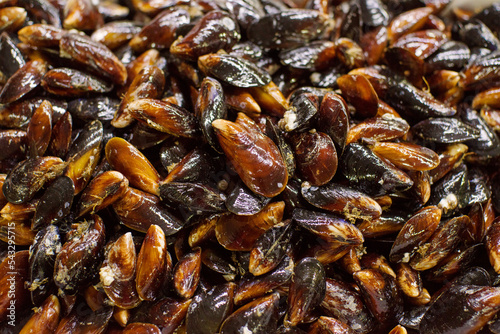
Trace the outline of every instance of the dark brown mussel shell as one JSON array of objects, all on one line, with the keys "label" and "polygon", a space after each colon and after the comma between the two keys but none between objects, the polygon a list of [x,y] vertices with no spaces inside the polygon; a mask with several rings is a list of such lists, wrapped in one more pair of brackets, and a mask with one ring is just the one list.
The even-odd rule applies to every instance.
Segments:
[{"label": "dark brown mussel shell", "polygon": [[462,22],[455,22],[452,28],[452,37],[467,44],[471,48],[481,48],[488,49],[492,51],[495,51],[500,48],[500,42],[490,29],[484,23],[479,20],[475,18],[470,18],[472,19]]},{"label": "dark brown mussel shell", "polygon": [[330,214],[297,208],[293,212],[292,219],[301,227],[317,235],[321,238],[329,242],[333,242],[351,245],[356,245],[360,244],[364,241],[363,236],[357,227],[341,218],[337,216]]},{"label": "dark brown mussel shell", "polygon": [[112,204],[113,208],[123,224],[130,228],[141,232],[146,233],[150,226],[154,224],[160,226],[167,236],[174,234],[180,230],[185,223],[179,219],[160,203],[160,198],[154,195],[129,187],[120,199]]},{"label": "dark brown mussel shell", "polygon": [[94,312],[90,309],[84,306],[79,312],[77,306],[70,314],[61,319],[55,333],[68,334],[82,334],[86,333],[91,334],[95,334],[104,333],[113,314],[113,308],[109,306],[106,306]]},{"label": "dark brown mussel shell", "polygon": [[168,182],[160,185],[159,192],[161,199],[173,206],[181,206],[196,212],[222,212],[225,208],[224,203],[225,199],[225,195],[217,190],[207,185],[197,183],[181,182]]},{"label": "dark brown mussel shell", "polygon": [[322,264],[316,258],[305,258],[296,264],[294,271],[294,278],[291,284],[288,299],[288,310],[284,321],[284,325],[295,326],[302,322],[313,309],[321,304],[325,296],[326,290],[326,275]]},{"label": "dark brown mussel shell", "polygon": [[64,58],[70,58],[83,66],[87,66],[93,70],[110,79],[114,84],[122,85],[126,83],[127,79],[127,72],[125,66],[121,62],[107,47],[100,43],[94,41],[88,37],[72,33],[68,33],[62,37],[59,44],[60,52],[60,56]]},{"label": "dark brown mussel shell", "polygon": [[239,281],[238,286],[235,292],[234,300],[235,304],[240,305],[253,299],[264,295],[268,292],[288,283],[293,276],[294,262],[290,257],[285,256],[275,269],[265,274],[254,277],[252,276],[244,277]]},{"label": "dark brown mussel shell", "polygon": [[290,247],[293,234],[293,228],[290,219],[282,223],[270,228],[258,239],[250,253],[249,264],[249,272],[256,276],[257,276],[267,273],[277,267],[281,263]]},{"label": "dark brown mussel shell", "polygon": [[182,8],[172,8],[164,11],[159,14],[150,22],[141,29],[141,31],[132,38],[129,43],[133,50],[137,52],[143,52],[151,48],[162,49],[170,48],[171,45],[174,41],[176,36],[175,34],[177,29],[190,23],[190,18],[188,12]]},{"label": "dark brown mussel shell", "polygon": [[66,165],[66,163],[59,158],[47,156],[45,157],[35,158],[22,161],[13,168],[7,176],[2,188],[5,198],[10,202],[16,204],[24,203],[32,199],[36,192],[42,188],[44,184],[62,174]]},{"label": "dark brown mussel shell", "polygon": [[179,57],[194,61],[199,57],[209,53],[216,52],[221,49],[229,51],[233,45],[239,41],[241,37],[238,24],[230,14],[217,10],[208,13],[202,17],[186,36],[175,41],[170,48],[171,53]]},{"label": "dark brown mussel shell", "polygon": [[54,281],[57,287],[67,294],[74,294],[79,289],[87,284],[96,276],[100,263],[105,240],[105,235],[104,224],[101,218],[94,214],[91,219],[81,221],[67,236],[67,240],[63,245],[55,260],[54,271]]},{"label": "dark brown mussel shell", "polygon": [[298,94],[290,98],[291,102],[290,101],[291,108],[286,111],[279,123],[280,128],[287,132],[297,131],[298,132],[302,132],[309,128],[313,124],[318,112],[319,104],[319,100],[318,96],[312,93],[305,93],[301,94]]},{"label": "dark brown mussel shell", "polygon": [[301,189],[302,196],[311,204],[319,208],[334,212],[339,213],[348,219],[371,219],[380,217],[382,210],[379,204],[367,195],[354,189],[337,184],[331,182],[325,185],[317,187],[309,185],[307,182],[302,184]]},{"label": "dark brown mussel shell", "polygon": [[442,45],[439,49],[426,59],[425,63],[427,68],[432,69],[438,69],[459,70],[463,68],[469,61],[471,54],[469,47],[464,43],[457,41],[448,41]]},{"label": "dark brown mussel shell", "polygon": [[372,117],[377,114],[378,106],[378,96],[368,79],[361,75],[345,75],[337,79],[338,85],[347,101],[355,107],[357,115],[363,118]]},{"label": "dark brown mussel shell", "polygon": [[147,323],[130,323],[123,329],[122,333],[125,334],[161,334],[162,332],[159,327],[153,324]]},{"label": "dark brown mussel shell", "polygon": [[381,117],[376,117],[367,119],[351,127],[347,135],[346,144],[359,141],[370,143],[374,142],[390,140],[404,136],[410,128],[409,124],[402,118],[396,117],[386,114]]},{"label": "dark brown mussel shell", "polygon": [[444,216],[449,216],[459,210],[467,206],[469,197],[468,192],[470,185],[467,166],[463,163],[462,163],[451,171],[444,177],[432,186],[431,195],[428,204],[437,206],[442,209]]},{"label": "dark brown mussel shell", "polygon": [[19,100],[19,99],[35,89],[41,82],[43,77],[47,70],[47,65],[45,62],[38,60],[34,60],[28,62],[18,70],[8,79],[0,93],[0,103],[10,103]]},{"label": "dark brown mussel shell", "polygon": [[280,52],[279,56],[282,64],[290,66],[294,68],[318,71],[326,69],[331,66],[335,57],[335,53],[336,47],[334,43],[329,41],[314,41],[304,46]]},{"label": "dark brown mussel shell", "polygon": [[374,319],[366,307],[361,297],[358,292],[344,282],[335,279],[327,278],[326,281],[326,291],[325,296],[321,304],[321,308],[325,311],[327,315],[337,318],[350,326],[355,333],[367,333],[374,329],[375,325]]},{"label": "dark brown mussel shell", "polygon": [[132,117],[152,128],[158,131],[167,133],[175,136],[191,138],[196,138],[200,133],[199,125],[194,115],[185,109],[174,104],[160,100],[150,99],[141,99],[131,102],[127,107],[127,112],[131,113]]},{"label": "dark brown mussel shell", "polygon": [[103,25],[103,19],[98,9],[98,5],[88,0],[68,0],[64,7],[64,13],[63,26],[65,29],[92,30],[98,28]]},{"label": "dark brown mussel shell", "polygon": [[498,136],[478,113],[467,106],[463,106],[462,111],[460,115],[463,123],[472,127],[475,129],[479,130],[479,134],[478,138],[465,141],[464,143],[468,146],[470,152],[473,152],[480,156],[490,158],[500,156],[500,140]]},{"label": "dark brown mussel shell", "polygon": [[68,110],[71,114],[71,115],[77,119],[88,121],[89,120],[94,120],[98,119],[102,122],[112,120],[115,113],[121,101],[105,96],[98,96],[96,97],[88,97],[71,100],[68,104]]},{"label": "dark brown mussel shell", "polygon": [[470,224],[469,216],[463,216],[455,217],[443,223],[440,227],[428,240],[427,244],[423,245],[421,250],[420,250],[413,255],[409,263],[413,269],[421,271],[431,269],[453,252],[463,239],[466,229]]},{"label": "dark brown mussel shell", "polygon": [[99,271],[101,283],[106,294],[113,304],[121,308],[126,309],[134,308],[139,305],[140,301],[136,288],[135,280],[136,270],[136,249],[130,232],[124,234],[109,246],[106,257]]},{"label": "dark brown mussel shell", "polygon": [[317,130],[327,134],[333,141],[336,147],[339,156],[341,155],[345,147],[349,129],[349,114],[347,104],[341,96],[332,92],[327,92],[324,96],[318,111],[316,128]]},{"label": "dark brown mussel shell", "polygon": [[67,97],[76,97],[88,94],[101,93],[105,93],[109,92],[115,87],[111,84],[94,76],[81,71],[69,68],[56,68],[48,71],[44,76],[41,82],[42,87],[48,92],[55,95]]},{"label": "dark brown mussel shell", "polygon": [[50,140],[48,149],[49,155],[53,155],[62,158],[66,156],[69,150],[71,143],[73,130],[72,129],[73,124],[72,117],[70,112],[66,112],[61,117],[53,126]]},{"label": "dark brown mussel shell", "polygon": [[461,142],[478,138],[480,134],[480,131],[454,118],[430,118],[415,124],[412,128],[412,133],[427,141],[449,144]]},{"label": "dark brown mussel shell", "polygon": [[220,331],[221,334],[226,334],[238,332],[245,329],[254,334],[263,334],[276,331],[278,319],[278,309],[280,297],[278,293],[273,293],[269,295],[255,300],[241,307],[235,311],[225,319],[221,326]]},{"label": "dark brown mussel shell", "polygon": [[91,39],[104,45],[112,50],[116,49],[125,44],[137,34],[141,31],[141,27],[135,23],[131,21],[120,21],[116,22],[110,22],[92,32]]},{"label": "dark brown mussel shell", "polygon": [[10,37],[8,33],[2,33],[0,36],[0,56],[3,61],[0,65],[0,70],[6,77],[10,78],[17,71],[26,64],[26,62],[21,51],[17,48],[16,44],[12,38]]},{"label": "dark brown mussel shell", "polygon": [[390,254],[390,258],[391,262],[409,262],[411,253],[428,240],[437,228],[441,218],[441,210],[435,206],[427,206],[416,212],[405,224],[400,231],[393,244]]},{"label": "dark brown mussel shell", "polygon": [[46,24],[32,24],[24,27],[18,31],[18,38],[23,42],[30,45],[38,47],[55,47],[59,45],[59,41],[66,32],[62,29]]},{"label": "dark brown mussel shell", "polygon": [[21,6],[27,9],[30,14],[38,21],[44,21],[58,28],[62,27],[61,26],[61,18],[60,13],[57,7],[50,2],[42,0],[18,0],[17,3]]},{"label": "dark brown mussel shell", "polygon": [[374,196],[378,196],[399,191],[404,191],[409,189],[414,184],[408,175],[398,169],[393,165],[381,159],[365,146],[355,143],[347,145],[342,157],[341,164],[341,169],[344,175],[350,182],[352,186],[366,193]]},{"label": "dark brown mussel shell", "polygon": [[[470,285],[453,284],[436,299],[425,313],[420,324],[420,331],[430,332],[438,334],[451,331],[462,332],[472,332],[477,331],[487,323],[494,315],[500,306],[498,300],[499,288],[486,286]],[[456,315],[450,318],[449,314]]]},{"label": "dark brown mussel shell", "polygon": [[26,147],[27,141],[27,135],[26,131],[20,130],[11,129],[9,130],[0,130],[0,144],[3,148],[2,152],[0,152],[0,161],[13,157],[18,156],[22,156]]},{"label": "dark brown mussel shell", "polygon": [[360,290],[362,296],[365,301],[367,307],[373,315],[376,321],[378,321],[381,328],[393,326],[399,319],[403,312],[403,302],[402,297],[396,285],[395,278],[387,274],[375,269],[365,269],[354,273],[353,276]]},{"label": "dark brown mussel shell", "polygon": [[115,114],[111,124],[116,127],[121,128],[125,127],[131,124],[134,119],[127,108],[129,103],[136,100],[144,98],[160,98],[164,90],[165,84],[165,75],[162,69],[153,65],[146,66],[139,71],[130,84],[122,100],[118,109]]},{"label": "dark brown mussel shell", "polygon": [[338,319],[324,316],[320,316],[310,327],[308,334],[319,334],[323,333],[332,334],[336,333],[339,334],[349,334],[353,333],[350,327],[345,323]]},{"label": "dark brown mussel shell", "polygon": [[225,201],[225,205],[228,211],[237,215],[253,215],[259,212],[269,203],[271,199],[254,193],[249,189],[241,182],[238,182],[228,195]]},{"label": "dark brown mussel shell", "polygon": [[227,281],[235,277],[238,271],[232,258],[232,253],[225,249],[221,247],[209,247],[211,248],[206,248],[202,251],[201,258],[203,265],[215,272],[221,274]]},{"label": "dark brown mussel shell", "polygon": [[38,232],[33,243],[30,247],[29,254],[29,278],[28,282],[32,301],[35,305],[39,305],[49,294],[54,286],[52,279],[53,272],[56,255],[61,251],[61,239],[59,233],[59,229],[54,225],[50,225]]},{"label": "dark brown mussel shell", "polygon": [[201,129],[206,140],[217,152],[221,153],[221,151],[216,135],[211,123],[217,119],[225,119],[227,116],[227,109],[222,85],[215,79],[207,76],[202,82],[195,108],[195,112],[200,124]]},{"label": "dark brown mussel shell", "polygon": [[218,285],[208,291],[198,294],[193,298],[188,310],[186,318],[186,328],[187,332],[195,334],[208,334],[217,333],[224,319],[231,313],[233,305],[233,299],[235,287],[235,283],[228,283],[224,284]]},{"label": "dark brown mussel shell", "polygon": [[66,176],[60,176],[51,184],[46,188],[37,205],[31,228],[34,230],[38,230],[51,224],[56,224],[65,218],[70,212],[73,201],[74,193],[74,185],[72,180]]},{"label": "dark brown mussel shell", "polygon": [[328,22],[328,17],[318,11],[305,9],[293,9],[282,11],[261,17],[259,20],[251,24],[247,30],[247,35],[250,41],[262,47],[269,48],[277,48],[284,49],[296,47],[303,45],[317,38],[326,29]]},{"label": "dark brown mussel shell", "polygon": [[332,140],[327,134],[319,132],[311,133],[305,132],[291,136],[291,141],[295,154],[297,167],[304,179],[313,185],[318,186],[328,183],[334,176],[337,170],[338,158],[335,146]]},{"label": "dark brown mussel shell", "polygon": [[[211,173],[215,171],[216,164],[208,152],[201,148],[196,148],[188,152],[183,152],[183,150],[188,148],[180,145],[174,147],[170,147],[171,151],[167,151],[168,146],[164,145],[162,152],[163,158],[162,163],[166,166],[169,173],[166,178],[162,180],[162,183],[175,182],[199,182],[205,184],[216,180],[207,180],[207,173],[212,177]],[[167,158],[167,154],[172,155]]]},{"label": "dark brown mussel shell", "polygon": [[265,86],[271,82],[271,76],[266,71],[261,69],[251,62],[228,54],[218,53],[210,53],[202,56],[198,58],[198,65],[201,70],[208,75],[212,76],[230,85],[244,88]]},{"label": "dark brown mussel shell", "polygon": [[178,300],[168,297],[164,297],[151,305],[143,303],[140,307],[145,304],[147,314],[146,312],[145,318],[139,321],[148,321],[162,328],[163,332],[171,334],[177,329],[184,320],[188,311],[188,308],[192,300],[191,299],[185,300]]},{"label": "dark brown mussel shell", "polygon": [[389,88],[386,93],[384,99],[390,106],[410,120],[421,120],[430,117],[449,117],[456,114],[456,110],[439,101],[427,93],[419,89],[407,82],[392,79],[388,81],[389,83]]}]

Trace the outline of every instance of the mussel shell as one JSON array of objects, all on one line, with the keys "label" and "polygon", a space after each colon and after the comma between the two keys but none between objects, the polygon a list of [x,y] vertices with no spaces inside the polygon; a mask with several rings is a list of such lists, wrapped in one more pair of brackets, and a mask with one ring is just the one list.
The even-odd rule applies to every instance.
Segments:
[{"label": "mussel shell", "polygon": [[219,10],[214,10],[204,15],[189,32],[184,37],[177,40],[170,46],[170,52],[175,55],[195,62],[199,57],[209,53],[216,52],[221,49],[228,50],[239,41],[241,37],[238,24],[230,14]]},{"label": "mussel shell", "polygon": [[480,130],[472,127],[454,118],[430,118],[415,124],[412,128],[412,132],[416,135],[427,141],[447,144],[456,143],[479,138],[480,134]]},{"label": "mussel shell", "polygon": [[10,202],[16,204],[24,203],[32,199],[36,192],[42,188],[44,183],[57,177],[62,173],[66,164],[59,158],[52,157],[39,157],[41,158],[36,158],[25,160],[16,165],[9,173],[2,187],[3,193],[6,199]]},{"label": "mussel shell", "polygon": [[436,205],[443,209],[443,215],[448,216],[465,207],[469,204],[468,200],[469,186],[468,170],[467,165],[463,163],[448,173],[447,175],[432,186],[431,195],[428,204],[431,205]]},{"label": "mussel shell", "polygon": [[291,246],[291,241],[293,234],[292,224],[290,224],[290,219],[282,223],[267,230],[256,242],[250,254],[249,267],[249,271],[255,276],[264,274],[272,270],[279,265],[285,256],[287,251]]},{"label": "mussel shell", "polygon": [[54,267],[54,280],[58,288],[68,294],[73,294],[92,280],[97,274],[100,263],[105,240],[105,236],[104,223],[100,217],[94,215],[91,220],[81,222],[77,229],[72,230],[71,238],[63,244],[61,250],[57,255]]},{"label": "mussel shell", "polygon": [[207,185],[195,183],[181,182],[168,182],[162,184],[159,189],[160,197],[174,206],[180,205],[190,210],[202,212],[219,212],[224,211],[225,207],[224,205],[225,195],[217,190]]},{"label": "mussel shell", "polygon": [[265,71],[261,69],[251,62],[228,54],[208,54],[198,58],[198,65],[200,69],[208,75],[210,75],[230,85],[244,88],[265,86],[271,82],[271,76]]},{"label": "mussel shell", "polygon": [[261,17],[259,20],[251,24],[247,30],[247,36],[252,42],[260,46],[268,48],[281,48],[283,49],[297,47],[317,38],[327,26],[327,17],[318,11],[305,9],[293,9],[282,11]]},{"label": "mussel shell", "polygon": [[326,275],[322,264],[316,258],[305,258],[296,264],[294,271],[294,279],[290,287],[288,299],[288,310],[284,323],[291,326],[295,326],[304,320],[308,312],[309,312],[319,305],[324,299],[326,291]]},{"label": "mussel shell", "polygon": [[26,64],[26,62],[21,52],[17,47],[15,43],[9,35],[8,33],[2,33],[0,36],[0,56],[2,60],[0,64],[0,70],[6,77],[10,77],[17,71]]},{"label": "mussel shell", "polygon": [[394,192],[407,190],[413,185],[413,181],[405,173],[384,161],[374,154],[371,150],[360,144],[353,143],[346,146],[341,163],[341,169],[343,173],[350,182],[352,186],[366,193],[374,196],[378,196]]},{"label": "mussel shell", "polygon": [[74,185],[72,180],[66,176],[60,176],[47,188],[38,203],[32,223],[32,229],[37,230],[48,225],[57,223],[70,213],[74,195]]},{"label": "mussel shell", "polygon": [[307,183],[303,183],[301,187],[301,191],[303,198],[312,205],[322,209],[342,214],[348,219],[371,219],[380,217],[382,210],[379,204],[367,195],[354,189],[330,182],[325,185],[317,187],[311,185]]},{"label": "mussel shell", "polygon": [[[475,299],[481,296],[484,298],[493,298],[499,294],[498,287],[486,287],[474,285],[468,285],[454,284],[440,295],[437,298],[426,312],[419,326],[420,331],[431,333],[445,333],[451,331],[459,332],[474,331],[486,324],[493,316],[498,306],[488,306],[480,301],[475,302]],[[457,314],[450,318],[449,314]]]},{"label": "mussel shell", "polygon": [[264,334],[276,331],[278,319],[279,293],[274,293],[267,296],[260,298],[241,307],[225,319],[220,329],[220,334],[228,334],[242,331],[246,329],[254,334]]},{"label": "mussel shell", "polygon": [[215,286],[207,292],[203,292],[195,296],[190,304],[186,318],[186,329],[189,333],[198,334],[210,334],[217,333],[224,319],[231,313],[232,309],[233,298],[235,287],[235,283],[229,283]]},{"label": "mussel shell", "polygon": [[321,308],[327,315],[335,317],[346,323],[352,328],[355,333],[365,333],[371,331],[375,326],[373,318],[366,307],[360,295],[344,282],[336,279],[326,278],[326,290],[325,297],[321,304]]},{"label": "mussel shell", "polygon": [[329,242],[333,242],[345,244],[361,244],[364,240],[362,235],[357,227],[347,222],[343,219],[334,215],[330,214],[297,208],[292,212],[292,220],[302,227],[317,235],[321,238]]},{"label": "mussel shell", "polygon": [[464,144],[468,146],[469,150],[481,156],[490,157],[496,157],[500,155],[500,140],[498,136],[494,131],[477,112],[466,106],[463,106],[460,116],[464,124],[468,125],[477,130],[479,130],[479,134],[478,138],[465,141]]},{"label": "mussel shell", "polygon": [[212,127],[212,122],[217,119],[225,119],[227,116],[227,109],[224,96],[224,92],[221,84],[215,79],[207,77],[202,81],[196,105],[196,112],[203,134],[205,138],[212,148],[214,148],[217,152],[222,153],[218,143],[216,135]]},{"label": "mussel shell", "polygon": [[238,182],[228,195],[225,201],[225,205],[228,211],[237,215],[253,215],[259,212],[269,203],[271,199],[254,193],[247,188],[242,182]]},{"label": "mussel shell", "polygon": [[55,258],[61,249],[61,239],[59,233],[59,229],[54,225],[50,225],[38,232],[33,243],[30,247],[29,256],[29,281],[32,301],[35,305],[39,305],[48,295],[53,285],[52,278]]}]

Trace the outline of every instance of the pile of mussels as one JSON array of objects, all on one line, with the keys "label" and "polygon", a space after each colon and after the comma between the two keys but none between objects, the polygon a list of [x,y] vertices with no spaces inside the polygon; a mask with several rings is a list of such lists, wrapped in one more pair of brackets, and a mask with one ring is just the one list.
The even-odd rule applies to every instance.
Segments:
[{"label": "pile of mussels", "polygon": [[186,333],[190,334],[329,333],[500,333],[500,201],[500,3],[475,12],[464,9],[446,10],[450,0],[100,0],[0,0],[0,182],[3,188],[0,197],[0,325],[2,333]]}]

